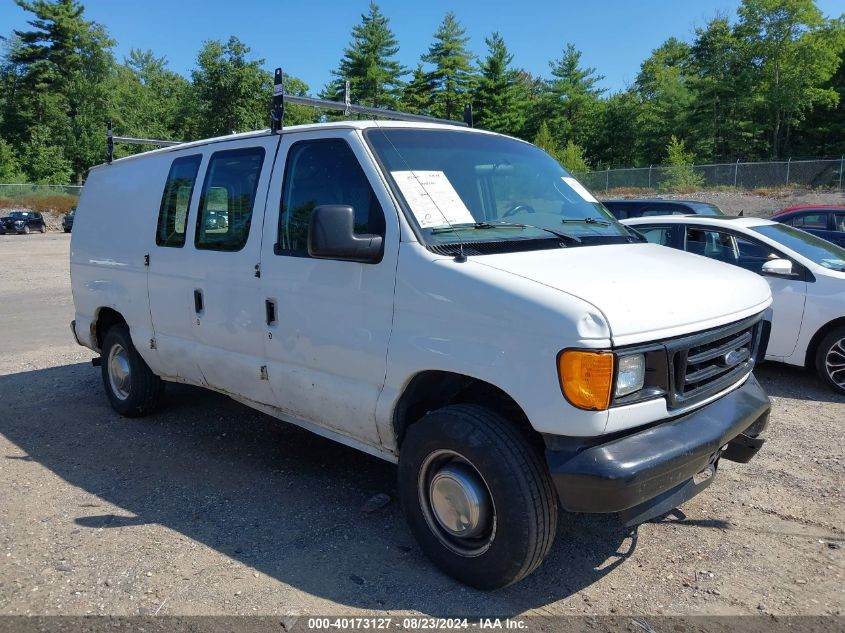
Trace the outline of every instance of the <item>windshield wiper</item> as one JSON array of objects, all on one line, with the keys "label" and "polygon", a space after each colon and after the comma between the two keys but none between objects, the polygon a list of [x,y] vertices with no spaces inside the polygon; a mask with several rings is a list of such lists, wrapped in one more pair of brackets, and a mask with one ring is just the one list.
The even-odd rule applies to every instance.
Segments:
[{"label": "windshield wiper", "polygon": [[431,229],[432,234],[455,232],[464,229],[484,229],[507,228],[531,228],[546,232],[568,242],[581,244],[582,240],[577,236],[535,225],[520,223],[513,223],[502,221],[490,222],[463,223],[455,224],[445,227],[439,227]]},{"label": "windshield wiper", "polygon": [[602,219],[594,217],[588,217],[584,218],[565,218],[561,219],[561,223],[577,223],[596,224],[604,226],[610,226],[611,224],[609,221]]}]

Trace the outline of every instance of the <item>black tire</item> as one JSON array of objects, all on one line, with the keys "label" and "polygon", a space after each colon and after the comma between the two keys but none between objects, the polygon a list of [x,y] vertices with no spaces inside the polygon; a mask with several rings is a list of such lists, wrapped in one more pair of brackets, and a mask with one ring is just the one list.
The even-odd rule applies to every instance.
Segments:
[{"label": "black tire", "polygon": [[40,227],[40,233],[44,234],[45,232],[46,234],[46,225],[44,224],[43,223]]},{"label": "black tire", "polygon": [[[111,327],[105,335],[101,352],[101,365],[103,384],[112,407],[120,414],[127,417],[139,417],[152,413],[160,406],[164,392],[164,381],[154,374],[138,353],[132,342],[128,327],[124,324],[118,324]],[[115,371],[114,364],[122,364],[129,372],[122,375],[122,379],[117,377],[112,381],[112,375]],[[124,354],[112,364],[112,350],[118,355]]]},{"label": "black tire", "polygon": [[[479,589],[492,590],[516,583],[536,569],[548,555],[556,533],[558,514],[557,497],[546,465],[539,451],[533,447],[514,425],[492,411],[478,405],[451,405],[430,413],[409,428],[401,447],[398,472],[398,489],[403,510],[412,532],[427,556],[445,573],[466,584]],[[488,492],[493,503],[487,504],[488,526],[476,539],[457,538],[447,532],[434,509],[432,470],[442,474],[444,465],[433,466],[442,455],[451,461],[455,454],[458,460],[445,462],[446,469],[456,466],[481,477],[481,489]]]},{"label": "black tire", "polygon": [[845,327],[838,327],[827,334],[820,343],[816,353],[815,366],[818,374],[828,387],[837,392],[845,394]]},{"label": "black tire", "polygon": [[24,225],[23,232],[23,234],[30,234],[31,230],[29,226],[28,225]]},{"label": "black tire", "polygon": [[69,233],[72,231],[68,228],[65,228],[63,229],[64,233]]}]

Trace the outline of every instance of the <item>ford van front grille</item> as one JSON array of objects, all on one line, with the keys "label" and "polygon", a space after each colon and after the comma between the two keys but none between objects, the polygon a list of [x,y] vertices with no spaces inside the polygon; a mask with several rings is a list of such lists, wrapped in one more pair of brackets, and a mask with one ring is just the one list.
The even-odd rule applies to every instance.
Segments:
[{"label": "ford van front grille", "polygon": [[670,382],[669,405],[672,409],[684,407],[706,399],[733,384],[752,371],[757,353],[761,331],[761,315],[732,324],[665,342],[669,356]]}]

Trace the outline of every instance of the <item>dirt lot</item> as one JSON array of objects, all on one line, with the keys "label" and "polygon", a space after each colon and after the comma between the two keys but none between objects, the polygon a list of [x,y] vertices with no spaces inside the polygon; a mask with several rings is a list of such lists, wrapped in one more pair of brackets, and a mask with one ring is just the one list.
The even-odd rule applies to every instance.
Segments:
[{"label": "dirt lot", "polygon": [[724,463],[714,484],[674,516],[641,526],[633,538],[611,516],[563,516],[552,555],[536,573],[513,588],[485,594],[459,585],[437,572],[419,552],[394,502],[369,515],[360,508],[376,492],[395,496],[395,467],[264,416],[220,396],[192,388],[172,387],[166,411],[145,420],[121,420],[109,407],[90,353],[72,343],[68,327],[73,312],[68,280],[68,235],[0,236],[0,481],[0,614],[331,614],[416,612],[439,615],[594,614],[842,614],[845,607],[845,448],[845,398],[834,396],[802,371],[773,366],[760,368],[757,374],[775,403],[768,442],[758,458],[747,465]]}]

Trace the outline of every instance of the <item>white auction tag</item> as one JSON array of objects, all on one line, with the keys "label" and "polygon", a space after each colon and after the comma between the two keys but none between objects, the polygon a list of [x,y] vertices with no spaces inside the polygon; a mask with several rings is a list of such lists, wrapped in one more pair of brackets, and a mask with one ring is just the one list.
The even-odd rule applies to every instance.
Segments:
[{"label": "white auction tag", "polygon": [[476,222],[474,218],[443,171],[393,171],[391,174],[399,187],[421,228]]},{"label": "white auction tag", "polygon": [[595,203],[599,201],[584,187],[575,179],[571,177],[561,177],[563,181],[586,201]]}]

